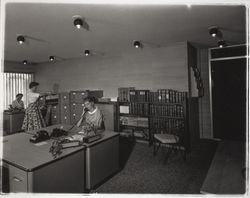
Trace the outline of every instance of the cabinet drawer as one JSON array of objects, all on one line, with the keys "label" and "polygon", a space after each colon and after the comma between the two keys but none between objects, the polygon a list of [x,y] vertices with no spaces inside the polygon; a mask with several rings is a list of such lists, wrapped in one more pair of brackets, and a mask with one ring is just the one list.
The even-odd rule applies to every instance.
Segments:
[{"label": "cabinet drawer", "polygon": [[71,122],[69,123],[74,124],[80,119],[81,114],[77,114],[73,113],[71,116]]},{"label": "cabinet drawer", "polygon": [[88,92],[86,91],[71,91],[70,94],[70,98],[71,102],[76,103],[83,103],[83,99],[87,97],[88,96]]},{"label": "cabinet drawer", "polygon": [[84,104],[76,103],[72,103],[71,106],[71,114],[82,114],[83,110],[83,108]]},{"label": "cabinet drawer", "polygon": [[51,123],[52,125],[59,124],[59,116],[57,115],[52,115],[51,119]]},{"label": "cabinet drawer", "polygon": [[26,172],[22,170],[17,168],[10,165],[8,166],[9,170],[9,188],[10,192],[28,192],[28,187],[27,174]]},{"label": "cabinet drawer", "polygon": [[62,113],[61,118],[61,123],[64,124],[70,124],[70,115],[64,115],[66,114],[63,115]]},{"label": "cabinet drawer", "polygon": [[69,98],[69,93],[61,93],[60,96],[60,103],[63,104],[69,104],[70,96]]},{"label": "cabinet drawer", "polygon": [[63,114],[69,114],[70,112],[70,106],[68,105],[62,105],[60,108],[60,113]]}]

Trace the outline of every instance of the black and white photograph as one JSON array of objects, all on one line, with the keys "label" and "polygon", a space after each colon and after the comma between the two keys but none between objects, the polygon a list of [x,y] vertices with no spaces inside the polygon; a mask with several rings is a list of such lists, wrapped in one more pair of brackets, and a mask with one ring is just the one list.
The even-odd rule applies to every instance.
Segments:
[{"label": "black and white photograph", "polygon": [[1,72],[0,163],[0,195],[7,196],[60,196],[154,196],[203,196],[207,195],[242,196],[249,196],[249,28],[249,1],[243,1],[168,1],[158,0],[132,1],[96,0],[92,1],[80,0],[2,0],[0,8]]}]

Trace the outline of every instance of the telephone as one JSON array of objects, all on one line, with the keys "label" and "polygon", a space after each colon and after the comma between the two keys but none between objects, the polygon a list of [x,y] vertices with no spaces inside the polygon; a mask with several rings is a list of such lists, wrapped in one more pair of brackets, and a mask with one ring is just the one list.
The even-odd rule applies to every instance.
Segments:
[{"label": "telephone", "polygon": [[68,135],[68,132],[62,129],[58,128],[54,128],[51,134],[51,137],[55,137],[66,136]]},{"label": "telephone", "polygon": [[37,131],[35,135],[34,135],[30,138],[30,142],[35,143],[36,143],[50,139],[50,137],[47,131],[43,130],[39,130],[41,131]]}]

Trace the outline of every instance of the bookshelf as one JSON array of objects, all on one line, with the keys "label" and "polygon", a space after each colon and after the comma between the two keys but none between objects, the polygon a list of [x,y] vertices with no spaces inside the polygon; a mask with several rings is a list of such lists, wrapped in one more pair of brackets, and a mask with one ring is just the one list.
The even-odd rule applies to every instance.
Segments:
[{"label": "bookshelf", "polygon": [[[118,131],[122,134],[129,136],[133,136],[137,140],[147,142],[150,146],[153,141],[153,133],[160,133],[164,130],[170,130],[173,128],[184,128],[182,136],[186,139],[184,147],[188,141],[187,142],[188,137],[187,132],[187,124],[188,126],[187,117],[187,92],[180,92],[175,90],[165,89],[159,89],[155,92],[148,90],[139,90],[126,88],[129,89],[129,94],[126,94],[127,98],[118,98]],[[122,91],[122,88],[119,88],[117,92]]]}]

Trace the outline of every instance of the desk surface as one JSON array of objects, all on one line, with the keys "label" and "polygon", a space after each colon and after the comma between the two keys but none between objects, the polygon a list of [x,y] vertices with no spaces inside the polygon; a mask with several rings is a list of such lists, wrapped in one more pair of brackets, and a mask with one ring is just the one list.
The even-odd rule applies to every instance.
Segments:
[{"label": "desk surface", "polygon": [[21,114],[25,114],[25,111],[23,110],[21,111],[4,111],[4,115],[10,115]]},{"label": "desk surface", "polygon": [[[61,154],[55,159],[49,151],[52,144],[52,140],[45,141],[46,144],[36,144],[29,142],[30,137],[38,130],[35,130],[28,133],[20,133],[7,136],[3,137],[3,160],[11,164],[27,171],[31,171],[39,167],[47,164],[56,160],[58,160],[69,155],[84,149],[87,147],[90,147],[113,137],[118,136],[118,133],[110,131],[104,131],[102,139],[96,141],[89,144],[84,144],[83,146],[71,148],[63,149]],[[51,133],[54,128],[59,128],[62,126],[64,130],[68,130],[72,125],[55,125],[44,128],[43,129]],[[80,131],[78,128],[73,128],[69,135],[75,134]]]},{"label": "desk surface", "polygon": [[[54,128],[62,128],[64,130],[68,131],[70,128],[71,130],[69,132],[69,136],[76,134],[82,130],[76,126],[71,129],[72,126],[73,125],[62,124],[58,124],[56,125],[49,126],[45,128],[42,128],[47,131],[49,134],[49,136],[52,132]],[[103,132],[103,136],[102,138],[98,140],[88,144],[83,144],[87,147],[90,147],[94,145],[104,141],[108,139],[119,135],[119,133],[112,131],[106,130]],[[28,134],[34,135],[38,130],[34,130],[26,132]]]}]

